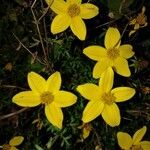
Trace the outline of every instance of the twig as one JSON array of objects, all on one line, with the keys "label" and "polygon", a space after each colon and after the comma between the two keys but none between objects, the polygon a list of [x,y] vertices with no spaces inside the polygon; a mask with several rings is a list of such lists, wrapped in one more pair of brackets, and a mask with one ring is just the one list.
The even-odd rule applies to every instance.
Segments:
[{"label": "twig", "polygon": [[20,87],[12,85],[0,85],[0,88],[17,88],[23,90],[27,90],[27,89]]},{"label": "twig", "polygon": [[26,107],[24,108],[23,108],[15,112],[5,115],[4,115],[0,117],[0,121],[4,119],[8,118],[21,113],[27,110],[28,109],[30,108]]}]

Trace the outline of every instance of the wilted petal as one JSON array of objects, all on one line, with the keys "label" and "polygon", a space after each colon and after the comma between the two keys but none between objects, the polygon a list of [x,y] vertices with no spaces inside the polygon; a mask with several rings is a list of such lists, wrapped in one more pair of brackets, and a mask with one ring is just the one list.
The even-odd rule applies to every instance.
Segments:
[{"label": "wilted petal", "polygon": [[46,86],[47,91],[50,91],[48,92],[54,93],[58,92],[61,86],[61,77],[60,72],[56,72],[54,73],[48,78],[47,83],[47,88]]},{"label": "wilted petal", "polygon": [[54,102],[60,107],[67,107],[72,105],[76,102],[77,98],[75,95],[70,92],[64,91],[60,91],[54,95]]},{"label": "wilted petal", "polygon": [[9,141],[9,145],[13,146],[17,146],[21,144],[23,142],[24,138],[25,137],[20,136],[16,136],[14,137]]},{"label": "wilted petal", "polygon": [[43,93],[41,92],[45,91],[46,85],[46,81],[43,77],[38,74],[34,72],[30,72],[29,74],[28,72],[28,83],[32,91],[39,93]]},{"label": "wilted petal", "polygon": [[97,14],[98,16],[99,11],[98,7],[92,4],[88,3],[83,3],[85,4],[81,4],[80,7],[80,14],[81,18],[85,19],[89,19],[95,17]]},{"label": "wilted petal", "polygon": [[83,53],[91,59],[98,61],[102,58],[105,57],[106,57],[106,49],[100,46],[92,45],[94,46],[89,46],[83,50]]},{"label": "wilted petal", "polygon": [[139,143],[142,139],[146,132],[147,128],[148,127],[144,126],[142,128],[137,131],[136,132],[133,136],[133,144],[135,145],[139,144]]},{"label": "wilted petal", "polygon": [[120,54],[121,56],[127,59],[133,56],[134,54],[133,50],[132,52],[133,47],[131,45],[127,44],[123,45],[122,44],[119,48]]},{"label": "wilted petal", "polygon": [[107,69],[106,70],[104,73],[103,72],[99,81],[99,85],[102,90],[102,91],[108,93],[106,92],[110,92],[111,88],[112,90],[114,79],[114,73],[111,67],[107,67],[109,68]]},{"label": "wilted petal", "polygon": [[50,103],[50,104],[45,106],[45,112],[46,116],[50,123],[51,123],[55,126],[56,126],[61,129],[62,128],[63,114],[61,108],[56,105],[58,104],[56,104],[54,102]]},{"label": "wilted petal", "polygon": [[104,42],[105,44],[106,49],[111,49],[115,47],[119,47],[120,43],[121,43],[120,39],[121,37],[119,32],[117,28],[113,28],[112,27],[108,28],[108,29],[106,33]]},{"label": "wilted petal", "polygon": [[106,123],[112,127],[118,126],[120,123],[121,117],[120,116],[120,112],[118,107],[114,102],[112,105],[107,105],[106,103],[102,112],[102,116]]},{"label": "wilted petal", "polygon": [[128,87],[117,87],[119,88],[115,88],[110,92],[113,94],[116,99],[114,100],[117,102],[122,102],[130,99],[134,96],[135,92],[135,89]]},{"label": "wilted petal", "polygon": [[103,102],[99,101],[101,100],[97,100],[95,101],[89,101],[83,112],[82,121],[86,123],[91,121],[98,117],[100,115],[103,110],[104,106]]},{"label": "wilted petal", "polygon": [[150,150],[150,141],[143,141],[141,142],[140,143],[140,144],[143,149],[144,150]]},{"label": "wilted petal", "polygon": [[12,98],[12,102],[20,106],[27,107],[33,107],[39,105],[41,103],[40,96],[39,95],[34,93],[35,92],[29,91],[23,91],[25,92],[21,92],[17,94]]},{"label": "wilted petal", "polygon": [[86,99],[91,100],[98,100],[100,97],[100,90],[98,86],[94,84],[90,83],[85,83],[87,84],[80,85],[77,87],[77,91]]},{"label": "wilted petal", "polygon": [[86,27],[84,21],[80,18],[82,17],[77,16],[75,17],[73,17],[71,23],[70,27],[73,33],[81,40],[85,40],[86,34]]},{"label": "wilted petal", "polygon": [[127,60],[123,58],[119,57],[115,60],[114,67],[115,71],[119,74],[126,77],[129,77],[131,74],[128,64]]},{"label": "wilted petal", "polygon": [[131,136],[127,133],[122,132],[118,132],[117,135],[118,143],[121,148],[126,150],[130,149],[130,148],[132,145],[132,140]]}]

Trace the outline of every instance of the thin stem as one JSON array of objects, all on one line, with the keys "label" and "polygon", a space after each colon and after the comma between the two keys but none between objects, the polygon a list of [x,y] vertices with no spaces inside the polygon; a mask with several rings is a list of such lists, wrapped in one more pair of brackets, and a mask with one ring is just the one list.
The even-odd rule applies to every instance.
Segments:
[{"label": "thin stem", "polygon": [[27,89],[20,87],[12,85],[0,85],[0,88],[17,88],[23,90],[27,90]]}]

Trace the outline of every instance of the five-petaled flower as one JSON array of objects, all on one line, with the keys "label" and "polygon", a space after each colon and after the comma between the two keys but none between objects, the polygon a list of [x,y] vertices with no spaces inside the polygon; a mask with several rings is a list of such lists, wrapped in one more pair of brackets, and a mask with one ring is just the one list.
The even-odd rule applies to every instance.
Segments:
[{"label": "five-petaled flower", "polygon": [[122,132],[118,132],[117,135],[118,143],[121,148],[121,149],[126,150],[150,150],[150,141],[141,141],[146,132],[147,129],[146,126],[143,126],[142,128],[135,132],[134,136],[133,134],[133,139],[128,133]]},{"label": "five-petaled flower", "polygon": [[147,26],[148,22],[147,24],[147,16],[145,15],[145,11],[146,9],[144,5],[142,8],[142,12],[138,14],[135,18],[130,21],[129,25],[134,25],[134,30],[132,30],[129,32],[129,36],[130,36],[134,33],[140,28],[142,28],[146,26]]},{"label": "five-petaled flower", "polygon": [[77,98],[75,95],[70,92],[60,90],[61,84],[61,76],[59,72],[56,72],[51,75],[48,79],[47,81],[41,76],[38,74],[34,72],[30,72],[28,75],[28,83],[32,91],[27,91],[21,92],[17,94],[13,97],[13,102],[20,106],[27,107],[32,107],[36,106],[40,104],[45,104],[45,113],[47,118],[53,125],[59,127],[57,128],[62,128],[63,114],[61,108],[62,107],[66,107],[71,105],[75,103]]},{"label": "five-petaled flower", "polygon": [[71,29],[74,34],[81,40],[85,40],[86,34],[86,27],[84,21],[81,19],[90,19],[94,17],[99,13],[99,8],[94,5],[89,3],[85,3],[81,4],[82,0],[65,0],[67,1],[61,0],[55,0],[52,2],[51,2],[52,0],[46,0],[47,3],[50,7],[57,15],[52,22],[51,27],[51,31],[54,35],[55,34],[59,33],[65,30],[70,26]]},{"label": "five-petaled flower", "polygon": [[105,37],[104,43],[106,48],[99,46],[95,45],[91,46],[88,47],[83,50],[83,53],[90,58],[96,61],[98,61],[94,67],[93,72],[93,77],[95,78],[99,78],[104,71],[109,67],[111,67],[119,74],[126,77],[130,76],[131,73],[130,72],[127,59],[133,56],[134,54],[134,52],[132,50],[132,46],[128,44],[120,45],[121,43],[121,36],[117,28],[114,28],[110,27],[107,31]]},{"label": "five-petaled flower", "polygon": [[16,136],[12,138],[9,142],[9,144],[6,144],[2,145],[2,150],[19,150],[19,149],[15,147],[19,145],[23,142],[24,138],[25,137],[20,136]]},{"label": "five-petaled flower", "polygon": [[83,112],[82,121],[86,123],[91,121],[97,117],[101,114],[106,123],[112,127],[117,126],[120,124],[121,117],[120,116],[120,112],[118,107],[116,104],[116,102],[122,102],[128,100],[135,95],[135,91],[133,88],[127,87],[119,87],[112,89],[114,78],[114,73],[111,67],[109,67],[102,75],[100,80],[99,82],[99,86],[96,85],[91,83],[87,83],[82,85],[80,85],[77,87],[77,91],[85,98],[89,100],[89,101]]}]

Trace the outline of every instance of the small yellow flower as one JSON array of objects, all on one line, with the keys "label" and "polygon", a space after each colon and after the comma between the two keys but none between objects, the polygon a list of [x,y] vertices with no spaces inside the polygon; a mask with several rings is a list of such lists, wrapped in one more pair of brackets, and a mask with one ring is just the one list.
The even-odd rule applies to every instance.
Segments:
[{"label": "small yellow flower", "polygon": [[145,16],[145,13],[144,15],[146,9],[144,5],[142,8],[142,12],[138,14],[135,18],[130,21],[129,25],[134,25],[134,30],[132,30],[129,32],[129,36],[130,36],[134,33],[140,28],[144,28],[143,27],[147,26],[148,22],[147,24],[147,16]]},{"label": "small yellow flower", "polygon": [[88,47],[83,50],[83,53],[90,58],[96,61],[98,61],[94,67],[93,72],[93,77],[95,78],[99,78],[104,71],[109,67],[111,67],[115,70],[114,71],[123,76],[127,77],[131,75],[129,68],[127,59],[133,56],[134,54],[132,46],[128,44],[120,45],[121,43],[120,38],[121,40],[121,36],[117,28],[114,28],[110,27],[107,31],[105,37],[104,43],[106,48],[99,46],[95,45],[91,46]]},{"label": "small yellow flower", "polygon": [[67,1],[61,0],[55,0],[52,2],[51,2],[52,0],[46,0],[47,3],[50,7],[57,15],[52,22],[51,27],[51,31],[54,35],[55,34],[62,32],[68,28],[70,26],[71,29],[74,34],[81,40],[85,40],[86,34],[86,27],[84,21],[81,19],[90,19],[94,17],[99,13],[99,8],[94,5],[89,3],[85,3],[81,4],[82,0],[65,0]]},{"label": "small yellow flower", "polygon": [[20,150],[15,147],[19,145],[23,142],[24,138],[25,137],[20,136],[16,136],[12,138],[9,142],[9,144],[5,144],[2,146],[2,150]]},{"label": "small yellow flower", "polygon": [[146,132],[147,129],[146,126],[143,126],[142,128],[135,132],[134,136],[133,134],[133,139],[128,133],[122,132],[118,132],[117,135],[118,143],[121,148],[121,149],[126,150],[150,150],[150,141],[141,141]]},{"label": "small yellow flower", "polygon": [[120,112],[118,107],[116,104],[116,102],[122,102],[128,100],[134,96],[135,92],[136,91],[132,88],[128,87],[119,87],[112,89],[113,84],[114,80],[114,73],[111,67],[109,67],[102,75],[100,80],[99,82],[99,86],[96,85],[91,83],[87,83],[82,85],[80,85],[77,87],[77,91],[85,98],[89,100],[89,101],[83,112],[82,121],[86,123],[87,123],[93,120],[99,116],[101,114],[106,123],[112,127],[117,126],[120,124],[121,117],[120,116]]},{"label": "small yellow flower", "polygon": [[45,113],[47,118],[53,125],[59,127],[57,128],[62,128],[63,114],[61,108],[62,107],[67,107],[74,104],[76,101],[77,97],[73,94],[70,92],[60,90],[61,84],[61,76],[59,72],[56,72],[51,75],[48,79],[47,81],[41,76],[38,74],[34,72],[30,72],[28,75],[28,83],[31,89],[31,91],[27,91],[21,92],[15,95],[12,100],[15,103],[20,106],[27,107],[32,107],[36,106],[40,104],[44,104],[45,106]]}]

